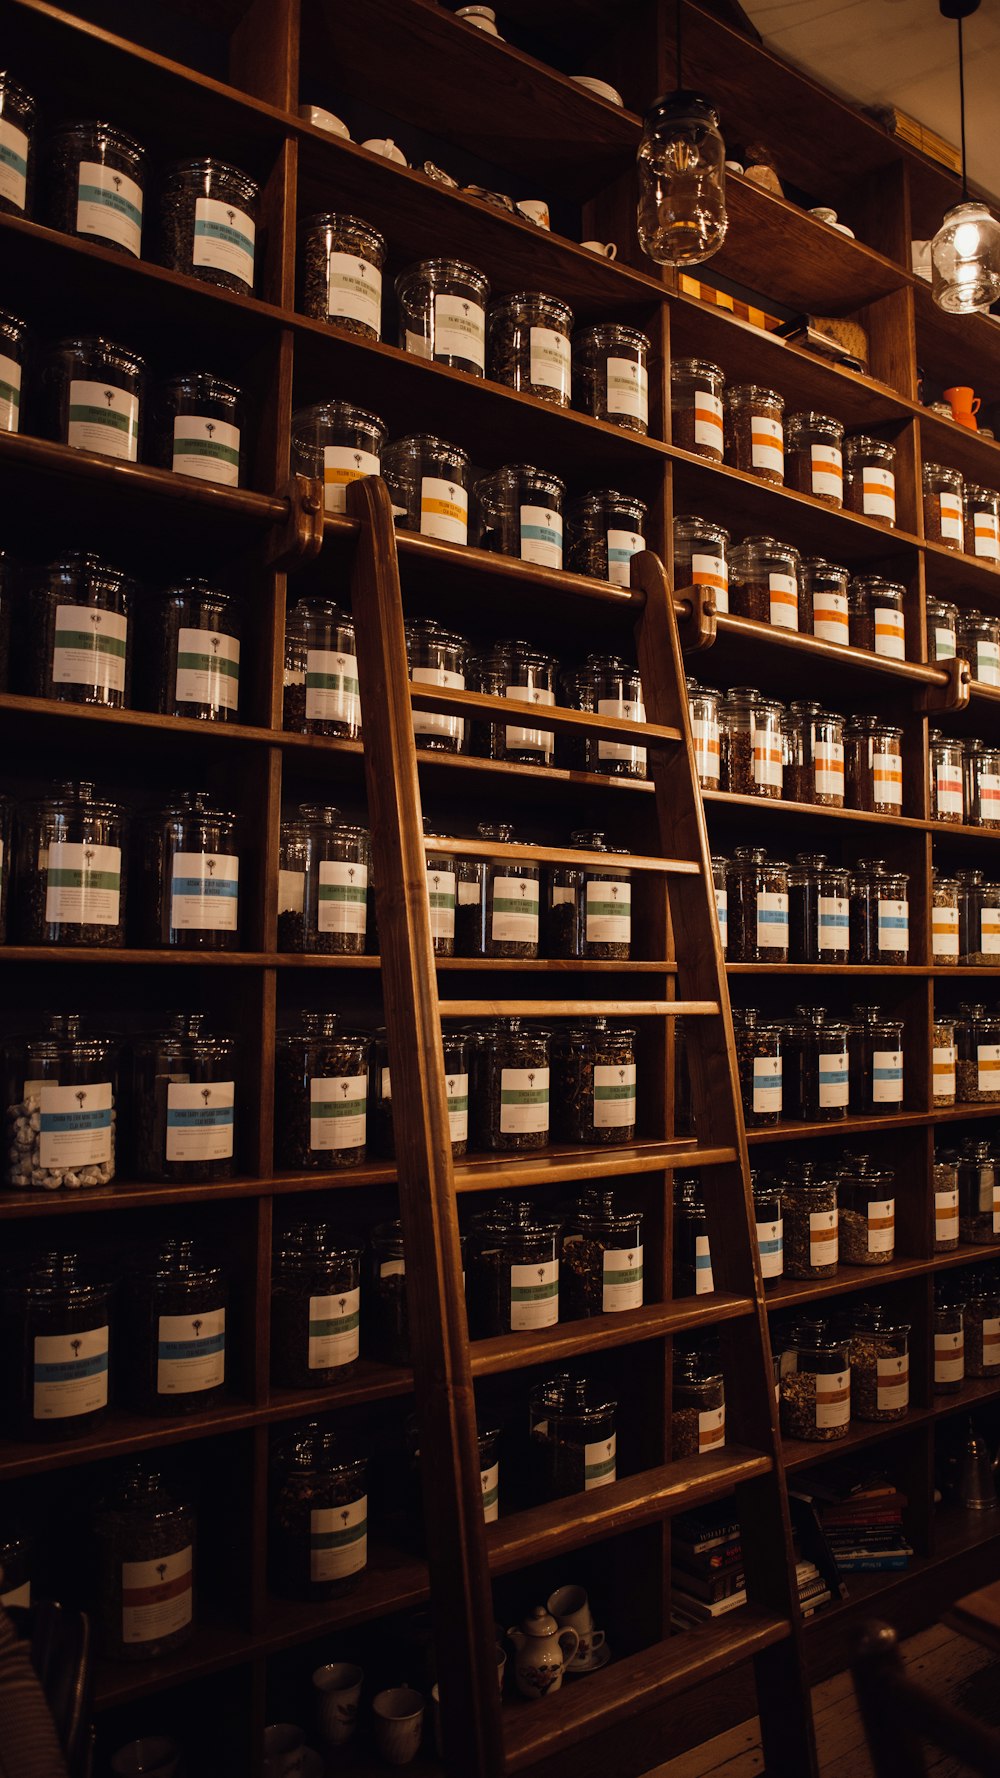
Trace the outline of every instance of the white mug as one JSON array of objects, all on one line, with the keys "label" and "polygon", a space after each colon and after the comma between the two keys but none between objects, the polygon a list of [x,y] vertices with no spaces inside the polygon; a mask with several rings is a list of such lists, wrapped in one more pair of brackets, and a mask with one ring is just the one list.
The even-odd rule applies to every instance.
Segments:
[{"label": "white mug", "polygon": [[147,1737],[129,1743],[118,1750],[112,1758],[111,1769],[116,1778],[176,1778],[179,1771],[180,1752],[176,1743],[167,1738]]},{"label": "white mug", "polygon": [[595,240],[586,240],[581,242],[581,246],[590,251],[605,257],[610,260],[615,260],[617,256],[617,245],[612,242],[605,243]]},{"label": "white mug", "polygon": [[405,1765],[414,1759],[420,1746],[424,1713],[424,1699],[422,1693],[406,1686],[387,1689],[377,1694],[372,1703],[375,1745],[380,1757],[392,1765]]},{"label": "white mug", "polygon": [[372,138],[364,141],[361,146],[369,151],[380,155],[404,166],[408,164],[405,156],[392,139]]},{"label": "white mug", "polygon": [[546,1607],[562,1628],[570,1628],[576,1631],[578,1638],[578,1648],[570,1664],[589,1664],[591,1658],[605,1643],[605,1632],[594,1628],[593,1618],[586,1591],[580,1586],[567,1585],[557,1589],[549,1598]]},{"label": "white mug", "polygon": [[547,230],[551,227],[549,207],[543,200],[517,200],[516,205],[517,211],[524,218]]},{"label": "white mug", "polygon": [[297,1778],[302,1771],[305,1755],[304,1732],[295,1724],[286,1722],[268,1725],[264,1732],[264,1756],[263,1769],[265,1778]]},{"label": "white mug", "polygon": [[364,1677],[362,1668],[351,1663],[341,1662],[321,1666],[312,1673],[312,1682],[317,1694],[316,1702],[317,1718],[321,1739],[329,1746],[339,1746],[350,1740],[356,1729],[359,1700]]}]

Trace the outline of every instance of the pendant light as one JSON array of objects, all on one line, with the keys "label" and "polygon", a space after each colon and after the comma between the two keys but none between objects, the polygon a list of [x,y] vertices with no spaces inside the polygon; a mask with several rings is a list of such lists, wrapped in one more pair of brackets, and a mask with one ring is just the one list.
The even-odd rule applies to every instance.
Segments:
[{"label": "pendant light", "polygon": [[948,313],[960,314],[986,310],[1000,297],[1000,227],[985,204],[968,199],[966,163],[963,20],[977,11],[981,0],[939,0],[941,15],[958,22],[958,38],[961,144],[962,202],[948,211],[931,244],[932,290],[933,300]]},{"label": "pendant light", "polygon": [[657,263],[683,267],[698,264],[712,256],[723,243],[728,225],[725,201],[725,152],[716,108],[707,97],[682,86],[682,0],[676,0],[676,88],[659,99],[645,118],[638,154],[639,200],[637,217],[640,246]]}]

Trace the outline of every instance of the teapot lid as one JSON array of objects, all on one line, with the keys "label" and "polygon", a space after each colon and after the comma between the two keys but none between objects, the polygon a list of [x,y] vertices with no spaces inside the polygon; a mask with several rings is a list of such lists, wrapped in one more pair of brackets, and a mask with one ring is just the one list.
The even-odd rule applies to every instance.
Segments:
[{"label": "teapot lid", "polygon": [[533,1608],[527,1615],[523,1622],[522,1627],[525,1633],[532,1636],[546,1636],[556,1634],[560,1627],[556,1618],[550,1614],[545,1606],[540,1604]]}]

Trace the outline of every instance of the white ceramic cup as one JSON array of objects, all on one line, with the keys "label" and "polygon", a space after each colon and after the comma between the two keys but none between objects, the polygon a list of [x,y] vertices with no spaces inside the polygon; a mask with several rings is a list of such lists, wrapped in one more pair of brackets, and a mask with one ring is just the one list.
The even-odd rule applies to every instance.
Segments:
[{"label": "white ceramic cup", "polygon": [[404,1765],[410,1763],[419,1751],[425,1706],[423,1695],[410,1687],[394,1687],[378,1693],[373,1700],[374,1734],[376,1748],[381,1758],[391,1765]]},{"label": "white ceramic cup", "polygon": [[350,141],[350,132],[348,126],[337,116],[325,108],[303,103],[299,108],[299,115],[314,126],[341,137]]},{"label": "white ceramic cup", "polygon": [[547,1609],[557,1620],[561,1628],[570,1628],[576,1631],[579,1639],[577,1651],[573,1657],[573,1663],[588,1664],[594,1655],[605,1643],[605,1634],[604,1630],[595,1630],[587,1593],[581,1586],[567,1585],[556,1590],[547,1600]]},{"label": "white ceramic cup", "polygon": [[111,1761],[111,1769],[116,1778],[175,1778],[179,1771],[180,1751],[176,1743],[167,1738],[154,1737],[136,1740],[125,1745],[116,1752]]},{"label": "white ceramic cup", "polygon": [[551,228],[549,206],[542,200],[517,200],[516,205],[517,211],[524,218],[547,230]]},{"label": "white ceramic cup", "polygon": [[407,165],[406,157],[392,139],[372,138],[364,141],[362,145],[366,150],[380,155],[402,165]]},{"label": "white ceramic cup", "polygon": [[362,1667],[350,1663],[340,1662],[321,1666],[312,1673],[312,1682],[316,1692],[316,1715],[321,1738],[327,1746],[342,1745],[352,1738],[356,1728],[359,1702],[364,1676]]},{"label": "white ceramic cup", "polygon": [[612,242],[605,243],[594,240],[586,240],[581,242],[581,246],[590,251],[605,257],[611,260],[615,260],[617,256],[617,245]]},{"label": "white ceramic cup", "polygon": [[303,1768],[305,1753],[304,1732],[295,1724],[286,1722],[268,1725],[264,1731],[264,1756],[263,1769],[265,1778],[298,1778]]}]

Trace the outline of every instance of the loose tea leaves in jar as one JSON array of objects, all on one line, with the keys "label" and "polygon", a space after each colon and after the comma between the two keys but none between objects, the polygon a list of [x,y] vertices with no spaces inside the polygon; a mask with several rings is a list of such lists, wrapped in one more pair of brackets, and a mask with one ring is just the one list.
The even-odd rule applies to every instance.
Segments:
[{"label": "loose tea leaves in jar", "polygon": [[497,382],[565,408],[570,405],[572,309],[560,300],[542,293],[526,291],[508,295],[491,302],[488,314],[489,375]]},{"label": "loose tea leaves in jar", "polygon": [[539,1500],[546,1501],[609,1484],[616,1480],[616,1402],[606,1398],[584,1378],[574,1378],[562,1372],[533,1387],[529,1397],[529,1424],[531,1470]]},{"label": "loose tea leaves in jar", "polygon": [[866,436],[857,436],[846,439],[844,447],[845,477],[845,503],[850,510],[895,526],[896,520],[895,476],[896,462],[896,447],[889,442]]},{"label": "loose tea leaves in jar", "polygon": [[188,1238],[163,1240],[155,1251],[141,1252],[130,1266],[125,1287],[124,1362],[130,1406],[138,1413],[180,1415],[204,1411],[220,1397],[225,1386],[227,1289],[223,1268],[215,1263]]},{"label": "loose tea leaves in jar", "polygon": [[91,782],[63,784],[52,796],[22,807],[19,813],[15,880],[16,930],[22,943],[113,948],[124,944],[128,822],[121,805],[98,797]]},{"label": "loose tea leaves in jar", "polygon": [[470,1312],[475,1337],[484,1338],[556,1325],[559,1318],[559,1223],[534,1216],[524,1201],[501,1201],[474,1218],[471,1237],[471,1267]]},{"label": "loose tea leaves in jar", "polygon": [[154,460],[162,467],[193,478],[235,487],[240,485],[242,418],[242,392],[236,385],[206,371],[195,371],[168,379],[159,385],[154,406],[155,424]]},{"label": "loose tea leaves in jar", "polygon": [[648,433],[648,369],[649,339],[637,329],[617,324],[603,324],[578,330],[573,339],[574,405],[597,418],[641,434]]},{"label": "loose tea leaves in jar", "polygon": [[43,379],[47,396],[49,436],[73,448],[132,463],[138,461],[143,419],[145,360],[129,349],[96,335],[60,340],[50,349]]},{"label": "loose tea leaves in jar", "polygon": [[35,695],[61,701],[123,709],[131,694],[133,583],[121,570],[88,552],[72,552],[60,557],[32,578],[27,597],[26,665],[30,674],[30,686]]},{"label": "loose tea leaves in jar", "polygon": [[938,542],[949,548],[960,551],[964,548],[963,478],[960,472],[941,464],[925,462],[923,466],[923,503],[925,536],[929,541]]},{"label": "loose tea leaves in jar", "polygon": [[242,621],[239,604],[235,597],[199,578],[169,588],[156,598],[153,660],[156,676],[151,703],[162,714],[212,721],[234,721],[238,708]]},{"label": "loose tea leaves in jar", "polygon": [[461,262],[443,258],[427,260],[409,267],[397,277],[395,286],[399,310],[399,345],[410,353],[481,377],[485,376],[486,308],[490,292],[489,280],[478,269]]},{"label": "loose tea leaves in jar", "polygon": [[623,1312],[641,1307],[644,1299],[643,1278],[642,1213],[620,1208],[615,1192],[587,1190],[567,1217],[563,1232],[560,1268],[561,1299],[565,1319],[588,1318],[598,1314]]},{"label": "loose tea leaves in jar", "polygon": [[636,1089],[635,1030],[619,1028],[610,1030],[604,1018],[596,1018],[583,1025],[561,1030],[553,1037],[551,1046],[553,1102],[555,1112],[554,1133],[557,1140],[577,1144],[618,1144],[633,1141],[636,1130]]},{"label": "loose tea leaves in jar", "polygon": [[776,391],[750,384],[730,385],[725,390],[725,456],[727,464],[777,485],[783,485],[784,478],[783,398]]},{"label": "loose tea leaves in jar", "polygon": [[36,106],[34,98],[4,71],[0,75],[0,210],[22,217],[29,214],[34,180],[34,129]]},{"label": "loose tea leaves in jar", "polygon": [[194,1570],[196,1531],[192,1507],[175,1499],[164,1486],[160,1472],[142,1463],[133,1463],[115,1483],[93,1520],[98,1569],[98,1623],[103,1651],[110,1660],[151,1659],[179,1647],[191,1638],[195,1625]]},{"label": "loose tea leaves in jar", "polygon": [[766,536],[753,536],[730,552],[730,607],[734,614],[776,627],[794,630],[798,628],[799,590],[801,559],[797,550]]},{"label": "loose tea leaves in jar", "polygon": [[381,458],[387,435],[385,424],[378,416],[347,402],[332,401],[297,410],[292,417],[292,467],[300,474],[320,480],[324,483],[324,509],[328,513],[343,514],[347,512],[347,489],[352,481],[380,474]]},{"label": "loose tea leaves in jar", "polygon": [[850,1427],[851,1405],[851,1372],[846,1342],[829,1337],[819,1323],[816,1334],[811,1333],[782,1355],[780,1373],[780,1414],[782,1435],[787,1438],[816,1442],[835,1441],[846,1437]]},{"label": "loose tea leaves in jar", "polygon": [[644,502],[610,489],[592,491],[571,502],[567,510],[568,569],[619,586],[629,586],[632,556],[646,549],[644,531],[648,509]]},{"label": "loose tea leaves in jar", "polygon": [[369,1038],[340,1031],[336,1014],[300,1013],[296,1027],[279,1035],[277,1046],[275,1110],[275,1148],[279,1166],[291,1169],[329,1170],[356,1166],[365,1159],[368,1085]]},{"label": "loose tea leaves in jar", "polygon": [[149,817],[145,827],[145,942],[187,950],[233,950],[238,948],[240,860],[235,812],[214,807],[205,793],[186,791],[170,806]]},{"label": "loose tea leaves in jar", "polygon": [[130,136],[105,121],[63,123],[52,134],[49,141],[49,219],[53,227],[118,248],[137,258],[141,253],[146,155],[142,147]]},{"label": "loose tea leaves in jar", "polygon": [[109,1399],[109,1364],[113,1327],[111,1286],[88,1275],[76,1251],[39,1253],[21,1272],[13,1268],[0,1304],[4,1362],[0,1382],[3,1398],[5,1432],[16,1438],[68,1440],[95,1430],[105,1418]]},{"label": "loose tea leaves in jar", "polygon": [[843,505],[843,424],[830,416],[812,412],[790,414],[785,421],[785,450],[790,482],[799,491],[839,508]]},{"label": "loose tea leaves in jar", "polygon": [[706,589],[705,597],[710,597],[717,613],[724,614],[729,611],[729,583],[728,552],[731,534],[725,528],[693,515],[681,515],[674,518],[673,533],[674,557],[674,585],[678,590],[689,585]]},{"label": "loose tea leaves in jar", "polygon": [[563,506],[566,486],[558,477],[526,464],[504,466],[476,483],[474,490],[478,507],[481,548],[509,555],[550,568],[561,569],[563,565]]},{"label": "loose tea leaves in jar", "polygon": [[485,1031],[482,1043],[473,1051],[473,1074],[477,1146],[488,1150],[510,1152],[535,1150],[548,1146],[550,1118],[550,1073],[549,1040],[546,1035],[525,1029],[518,1018],[499,1019]]},{"label": "loose tea leaves in jar", "polygon": [[273,1385],[288,1389],[324,1388],[348,1379],[356,1369],[360,1351],[360,1248],[343,1239],[329,1223],[305,1219],[280,1238],[276,1248],[271,1289],[272,1322],[271,1371]]},{"label": "loose tea leaves in jar", "polygon": [[381,337],[382,277],[386,254],[386,241],[379,232],[352,214],[323,213],[305,217],[299,228],[301,305],[306,314],[329,322],[346,331],[377,342]]},{"label": "loose tea leaves in jar", "polygon": [[[15,433],[19,431],[23,368],[27,349],[27,327],[25,321],[0,309],[0,432]],[[3,156],[0,152],[0,188],[3,180]],[[2,145],[3,118],[0,114],[0,148]],[[0,194],[0,212],[5,207]]]},{"label": "loose tea leaves in jar", "polygon": [[180,162],[169,169],[161,191],[161,234],[164,261],[171,269],[243,294],[253,291],[255,279],[256,226],[259,185],[244,171],[219,160],[207,158]]},{"label": "loose tea leaves in jar", "polygon": [[724,378],[720,367],[712,362],[693,359],[671,359],[671,420],[673,444],[712,461],[721,462],[723,458],[723,400]]},{"label": "loose tea leaves in jar", "polygon": [[428,434],[419,434],[393,441],[382,454],[382,472],[390,493],[394,520],[398,526],[444,541],[464,545],[468,543],[468,454],[460,447]]},{"label": "loose tea leaves in jar", "polygon": [[354,620],[323,594],[303,595],[287,612],[284,666],[283,723],[288,730],[330,737],[356,738],[362,726]]},{"label": "loose tea leaves in jar", "polygon": [[725,1446],[725,1398],[724,1379],[715,1346],[675,1349],[673,1372],[672,1408],[670,1420],[670,1453],[673,1460],[693,1456],[702,1456],[720,1451]]},{"label": "loose tea leaves in jar", "polygon": [[314,1602],[337,1598],[355,1588],[368,1560],[367,1461],[346,1451],[338,1435],[316,1420],[277,1436],[272,1455],[269,1489],[269,1569],[272,1588],[282,1597]]},{"label": "loose tea leaves in jar", "polygon": [[132,1114],[136,1171],[140,1177],[175,1183],[211,1182],[232,1176],[234,1165],[236,1098],[236,1043],[232,1037],[213,1035],[204,1030],[202,1014],[176,1013],[161,1033],[136,1039],[133,1046]]}]

